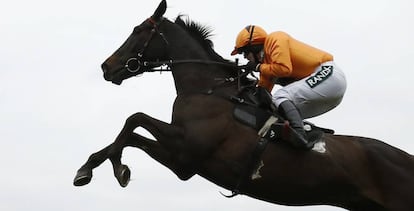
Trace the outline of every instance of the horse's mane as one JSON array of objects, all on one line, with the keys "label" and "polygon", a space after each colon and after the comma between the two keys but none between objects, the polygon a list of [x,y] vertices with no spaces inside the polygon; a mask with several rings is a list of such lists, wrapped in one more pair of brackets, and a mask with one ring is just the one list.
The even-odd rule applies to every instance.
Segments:
[{"label": "horse's mane", "polygon": [[203,48],[207,51],[210,56],[212,60],[216,61],[225,62],[229,62],[229,61],[225,59],[215,52],[214,47],[214,45],[210,38],[213,36],[211,27],[207,26],[191,20],[188,17],[184,20],[182,19],[183,15],[180,15],[176,18],[175,23],[180,26],[184,29],[195,39],[200,43]]}]

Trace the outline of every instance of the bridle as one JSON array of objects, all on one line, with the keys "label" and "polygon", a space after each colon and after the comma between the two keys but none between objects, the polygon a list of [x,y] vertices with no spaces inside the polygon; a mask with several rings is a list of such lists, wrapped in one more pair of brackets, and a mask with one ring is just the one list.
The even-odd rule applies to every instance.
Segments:
[{"label": "bridle", "polygon": [[[245,68],[245,66],[238,66],[237,62],[235,63],[223,62],[207,60],[187,59],[189,60],[174,60],[172,59],[161,61],[157,58],[156,61],[146,61],[143,59],[146,51],[151,41],[154,37],[156,35],[160,36],[168,49],[169,43],[165,36],[159,29],[160,25],[164,21],[164,17],[157,21],[151,17],[147,18],[148,22],[152,24],[151,32],[148,38],[145,42],[142,49],[138,52],[136,57],[132,57],[127,60],[124,66],[126,70],[132,73],[136,74],[136,73],[140,74],[145,72],[166,71],[171,71],[171,67],[175,64],[185,64],[189,63],[208,64],[218,65],[231,67],[240,70]],[[155,70],[154,68],[161,67],[164,66],[168,68],[163,69],[163,68]]]},{"label": "bridle", "polygon": [[152,63],[154,62],[144,61],[143,60],[144,54],[155,34],[159,35],[168,47],[169,44],[163,33],[159,31],[159,26],[162,22],[165,19],[161,18],[158,22],[152,18],[148,18],[148,22],[152,23],[152,27],[151,32],[148,38],[145,42],[142,49],[137,53],[137,57],[132,57],[127,60],[125,64],[125,67],[129,72],[134,73],[138,72],[141,68],[147,68],[156,65]]},{"label": "bridle", "polygon": [[[165,19],[163,17],[158,21],[156,21],[151,17],[147,19],[152,25],[151,33],[145,42],[142,49],[138,52],[136,57],[132,57],[127,60],[124,66],[126,70],[135,75],[143,74],[145,72],[171,72],[174,65],[179,64],[197,64],[214,65],[225,66],[237,70],[237,76],[233,77],[225,78],[217,78],[215,79],[218,83],[206,91],[204,92],[207,94],[212,94],[216,88],[224,86],[226,84],[237,82],[238,91],[241,91],[241,79],[245,77],[250,74],[252,77],[257,79],[252,70],[247,70],[246,67],[248,65],[243,65],[239,66],[237,59],[235,63],[228,62],[224,62],[208,60],[194,59],[175,60],[171,59],[162,61],[162,60],[157,59],[154,61],[148,61],[144,60],[144,56],[146,51],[149,46],[152,39],[157,35],[161,37],[164,43],[167,47],[167,53],[169,57],[169,42],[165,36],[160,30],[159,28]],[[236,101],[241,101],[243,100],[237,97]],[[234,96],[229,96],[233,100]],[[224,96],[227,98],[228,96]]]}]

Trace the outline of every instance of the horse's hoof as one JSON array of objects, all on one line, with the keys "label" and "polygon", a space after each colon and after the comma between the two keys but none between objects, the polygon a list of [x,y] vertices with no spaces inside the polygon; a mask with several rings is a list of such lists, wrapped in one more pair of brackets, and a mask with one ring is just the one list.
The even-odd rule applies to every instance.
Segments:
[{"label": "horse's hoof", "polygon": [[92,171],[90,170],[83,170],[79,169],[74,179],[74,183],[73,181],[74,186],[82,186],[87,184],[91,181],[92,177]]},{"label": "horse's hoof", "polygon": [[116,177],[121,187],[126,187],[128,184],[130,180],[130,177],[131,173],[129,167],[125,165],[121,165],[118,169],[118,171]]}]

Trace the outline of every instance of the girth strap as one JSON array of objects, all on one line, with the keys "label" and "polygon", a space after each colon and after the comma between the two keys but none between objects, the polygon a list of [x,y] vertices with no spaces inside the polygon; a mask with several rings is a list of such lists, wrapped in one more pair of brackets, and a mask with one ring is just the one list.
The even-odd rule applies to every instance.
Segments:
[{"label": "girth strap", "polygon": [[248,180],[251,179],[251,175],[258,169],[261,164],[260,160],[261,156],[265,149],[269,141],[268,139],[261,137],[259,137],[259,139],[253,152],[251,156],[250,160],[248,164],[244,169],[241,176],[237,182],[233,190],[231,195],[227,195],[221,194],[227,198],[231,198],[237,195],[241,194],[241,188],[243,188],[243,184]]}]

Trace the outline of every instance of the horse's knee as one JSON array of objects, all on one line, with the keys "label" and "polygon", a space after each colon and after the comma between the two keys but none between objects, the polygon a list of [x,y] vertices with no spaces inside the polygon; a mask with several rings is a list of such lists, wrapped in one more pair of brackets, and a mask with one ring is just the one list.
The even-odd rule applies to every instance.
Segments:
[{"label": "horse's knee", "polygon": [[140,120],[145,118],[148,116],[144,113],[142,112],[138,112],[134,114],[133,114],[130,116],[129,116],[127,120],[132,121]]},{"label": "horse's knee", "polygon": [[136,113],[128,117],[126,121],[126,125],[135,125],[143,121],[147,116],[147,115],[141,112],[137,112],[139,113]]}]

